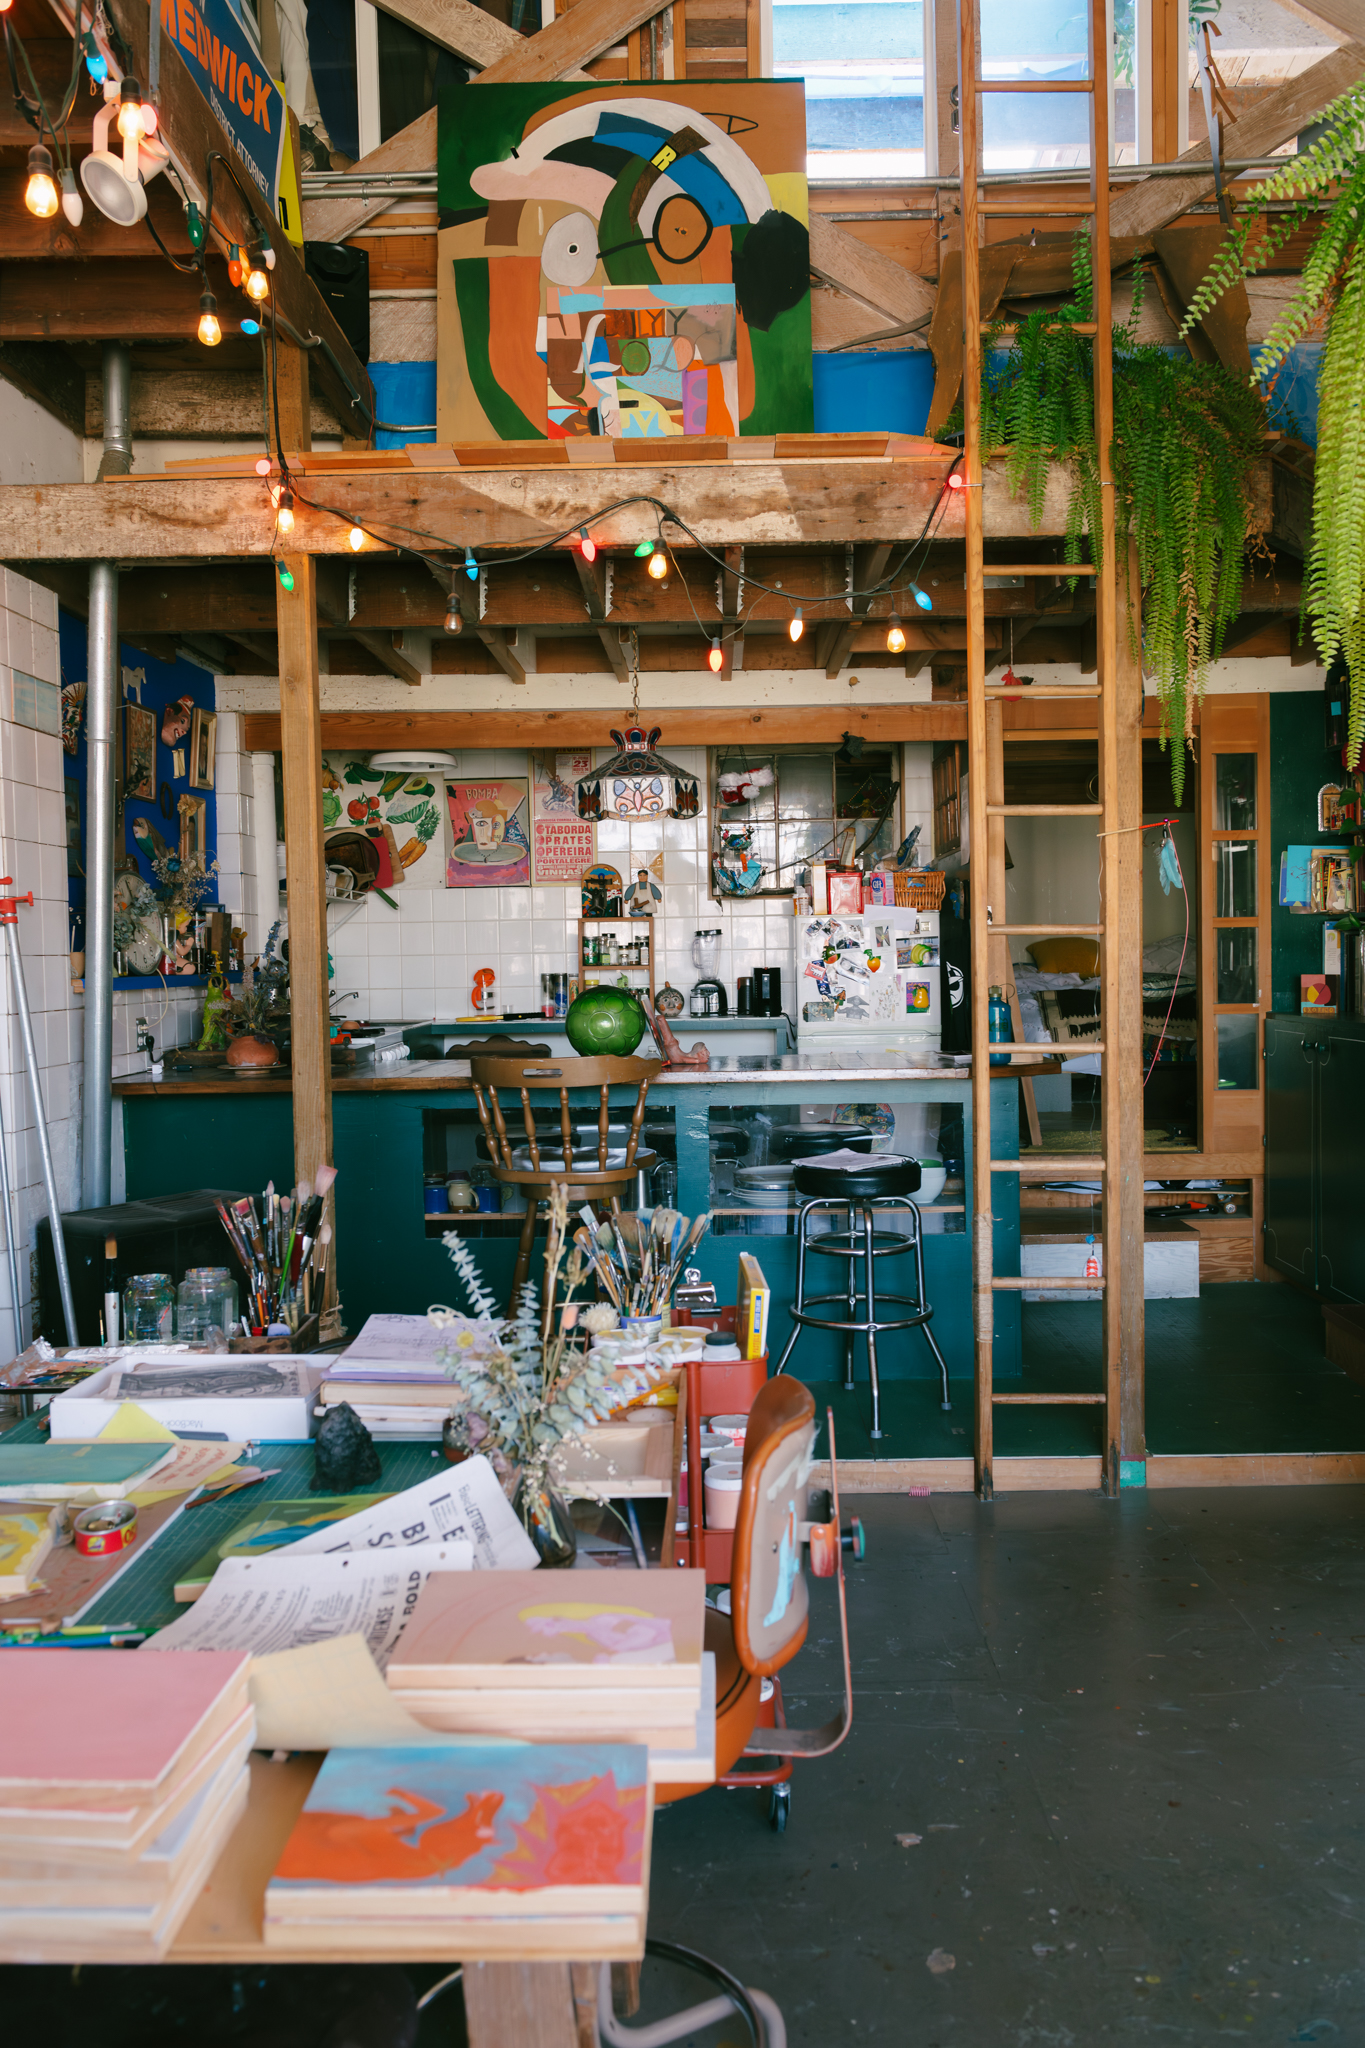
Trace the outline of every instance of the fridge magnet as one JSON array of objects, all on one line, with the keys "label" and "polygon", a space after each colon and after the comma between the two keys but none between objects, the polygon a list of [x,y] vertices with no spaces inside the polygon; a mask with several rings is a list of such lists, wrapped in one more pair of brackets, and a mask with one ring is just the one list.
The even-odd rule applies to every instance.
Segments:
[{"label": "fridge magnet", "polygon": [[157,793],[155,767],[156,733],[155,713],[132,703],[125,705],[125,795],[130,800],[155,800]]},{"label": "fridge magnet", "polygon": [[596,854],[596,831],[593,822],[578,817],[577,780],[590,772],[593,764],[591,752],[532,756],[532,874],[536,885],[577,885],[585,870],[592,867]]},{"label": "fridge magnet", "polygon": [[531,878],[530,809],[530,780],[523,776],[483,780],[449,779],[445,784],[453,844],[447,862],[447,887],[503,887],[528,886]]},{"label": "fridge magnet", "polygon": [[215,786],[216,715],[199,708],[193,711],[191,742],[189,753],[190,768],[189,783],[191,788],[212,790]]}]

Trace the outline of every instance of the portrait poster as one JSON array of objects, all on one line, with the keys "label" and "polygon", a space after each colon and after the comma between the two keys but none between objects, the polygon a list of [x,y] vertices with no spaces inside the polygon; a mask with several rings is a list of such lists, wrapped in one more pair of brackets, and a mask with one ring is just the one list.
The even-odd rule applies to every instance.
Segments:
[{"label": "portrait poster", "polygon": [[503,777],[480,780],[458,778],[445,781],[446,797],[451,828],[451,849],[447,861],[447,887],[512,887],[529,885],[531,878],[530,789],[528,777]]},{"label": "portrait poster", "polygon": [[438,199],[443,226],[438,235],[437,434],[440,441],[763,436],[814,429],[804,86],[799,81],[708,81],[455,85],[438,99]]},{"label": "portrait poster", "polygon": [[157,733],[155,713],[129,702],[124,706],[126,759],[125,764],[125,794],[127,799],[155,801],[157,796],[156,771],[156,739]]},{"label": "portrait poster", "polygon": [[533,880],[539,885],[578,885],[585,870],[594,864],[596,857],[595,829],[592,822],[578,817],[576,781],[592,771],[592,752],[532,756],[532,806]]}]

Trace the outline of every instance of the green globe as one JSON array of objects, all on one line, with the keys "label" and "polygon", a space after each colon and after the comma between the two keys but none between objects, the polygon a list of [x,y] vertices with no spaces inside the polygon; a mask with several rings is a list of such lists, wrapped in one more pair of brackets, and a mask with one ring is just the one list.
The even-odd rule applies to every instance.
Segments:
[{"label": "green globe", "polygon": [[566,1034],[575,1052],[584,1057],[625,1057],[634,1052],[645,1033],[645,1020],[641,1006],[632,993],[619,987],[599,986],[581,993],[569,1007],[565,1022]]}]

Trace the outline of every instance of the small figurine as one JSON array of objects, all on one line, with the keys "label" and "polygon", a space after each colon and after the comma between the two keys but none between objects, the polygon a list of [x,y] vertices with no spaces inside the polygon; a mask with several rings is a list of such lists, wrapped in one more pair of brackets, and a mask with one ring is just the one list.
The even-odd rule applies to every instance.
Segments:
[{"label": "small figurine", "polygon": [[202,1033],[197,1049],[201,1051],[223,1050],[227,1043],[225,1020],[232,1008],[232,1000],[228,993],[226,977],[223,972],[219,955],[215,952],[212,957],[213,967],[208,979]]},{"label": "small figurine", "polygon": [[654,914],[656,904],[662,902],[662,891],[650,876],[646,868],[642,867],[638,870],[638,879],[626,896],[627,913],[632,917],[646,917]]},{"label": "small figurine", "polygon": [[682,1066],[707,1067],[710,1061],[709,1051],[702,1042],[695,1043],[690,1052],[684,1052],[667,1022],[657,1010],[651,1007],[648,997],[641,991],[637,997],[650,1022],[651,1028],[667,1065],[675,1067]]}]

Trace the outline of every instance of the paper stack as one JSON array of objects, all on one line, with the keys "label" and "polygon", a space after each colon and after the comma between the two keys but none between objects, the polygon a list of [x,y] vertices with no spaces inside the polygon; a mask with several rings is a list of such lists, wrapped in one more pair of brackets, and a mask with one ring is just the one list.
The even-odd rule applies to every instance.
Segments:
[{"label": "paper stack", "polygon": [[319,1391],[319,1410],[347,1401],[375,1438],[440,1439],[443,1423],[456,1403],[456,1390],[437,1358],[449,1338],[424,1315],[372,1314],[352,1344],[336,1359]]},{"label": "paper stack", "polygon": [[26,1648],[0,1651],[0,1722],[6,1734],[0,1753],[0,1959],[13,1962],[140,1962],[161,1959],[247,1805],[249,1752],[255,1731],[244,1654],[168,1654],[154,1659],[138,1653]]},{"label": "paper stack", "polygon": [[439,1748],[332,1749],[318,1774],[265,1895],[265,1944],[283,1957],[327,1952],[354,1959],[631,1959],[643,1954],[653,1804],[644,1750],[636,1745],[497,1744]]},{"label": "paper stack", "polygon": [[701,1570],[613,1573],[609,1590],[602,1589],[602,1575],[547,1578],[544,1573],[455,1574],[432,1572],[388,1668],[388,1683],[417,1720],[436,1730],[591,1743],[617,1741],[637,1743],[672,1759],[694,1747],[701,1701],[705,1578]]}]

